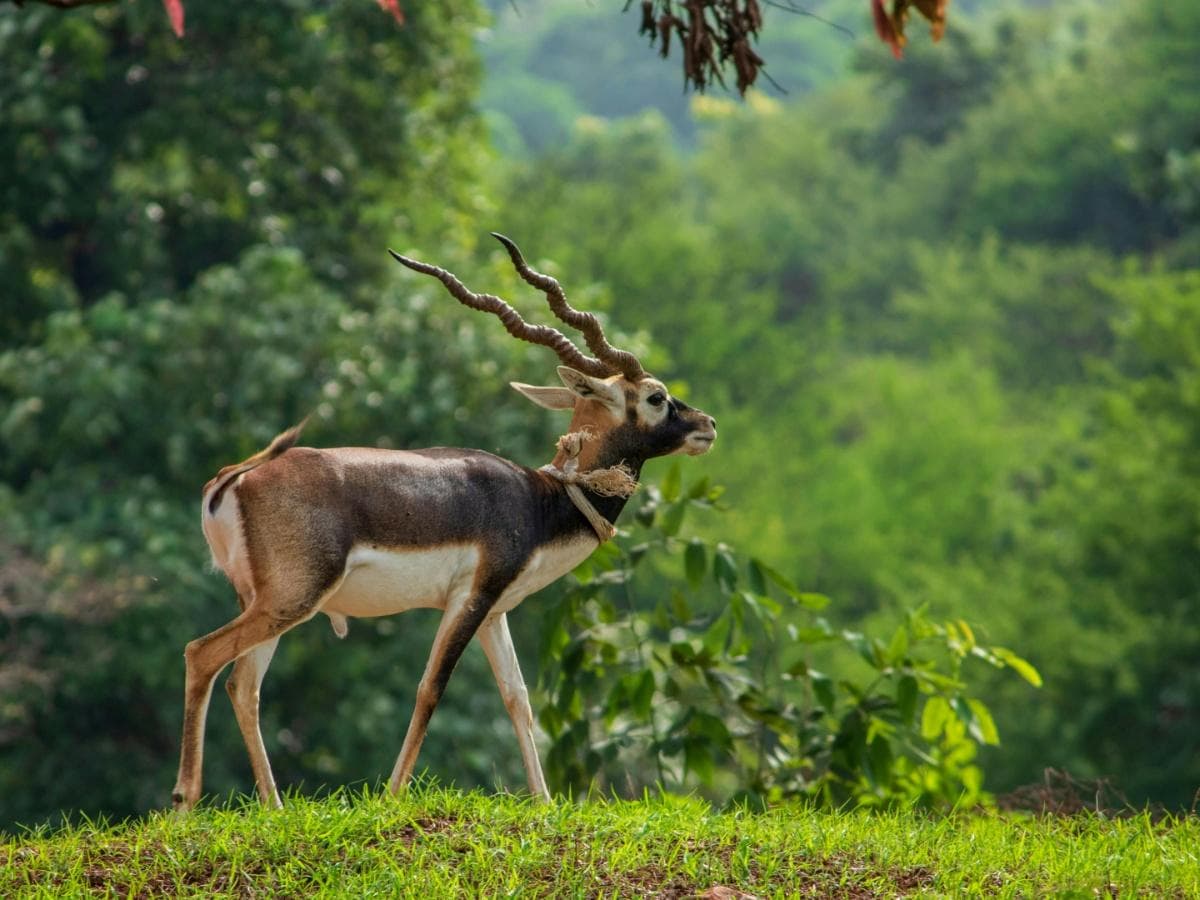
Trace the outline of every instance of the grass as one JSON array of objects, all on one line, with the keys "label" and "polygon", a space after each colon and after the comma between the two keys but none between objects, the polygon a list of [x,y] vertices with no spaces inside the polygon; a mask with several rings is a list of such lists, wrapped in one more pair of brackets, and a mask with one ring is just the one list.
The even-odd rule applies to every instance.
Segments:
[{"label": "grass", "polygon": [[1039,818],[979,814],[935,818],[918,812],[833,813],[792,806],[764,813],[716,812],[699,800],[675,798],[538,805],[519,798],[428,788],[399,800],[373,793],[337,795],[320,801],[292,797],[283,811],[267,811],[251,804],[204,809],[183,818],[163,813],[113,826],[93,823],[29,833],[0,842],[0,897],[97,894],[119,896],[309,896],[742,897],[1048,896],[1200,897],[1200,820],[1096,817]]}]

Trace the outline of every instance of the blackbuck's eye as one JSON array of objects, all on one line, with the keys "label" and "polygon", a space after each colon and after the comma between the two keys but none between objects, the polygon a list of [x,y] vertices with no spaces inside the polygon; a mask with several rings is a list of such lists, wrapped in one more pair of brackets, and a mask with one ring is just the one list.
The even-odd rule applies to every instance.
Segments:
[{"label": "blackbuck's eye", "polygon": [[647,402],[656,407],[661,406],[666,400],[666,395],[660,391],[651,395],[647,398]]}]

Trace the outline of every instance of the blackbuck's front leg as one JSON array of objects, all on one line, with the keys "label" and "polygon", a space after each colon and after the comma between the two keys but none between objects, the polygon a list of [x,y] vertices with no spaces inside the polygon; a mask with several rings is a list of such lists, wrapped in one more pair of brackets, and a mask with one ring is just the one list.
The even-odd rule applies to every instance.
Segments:
[{"label": "blackbuck's front leg", "polygon": [[392,793],[399,793],[409,782],[431,717],[444,691],[450,676],[465,648],[477,631],[493,605],[495,598],[479,595],[457,606],[451,606],[446,609],[438,628],[427,664],[417,689],[414,711],[399,755],[390,778],[389,785]]},{"label": "blackbuck's front leg", "polygon": [[507,624],[506,615],[502,613],[488,618],[479,629],[479,639],[488,659],[516,733],[527,774],[529,789],[533,796],[549,801],[550,796],[541,767],[533,735],[534,720],[526,688]]}]

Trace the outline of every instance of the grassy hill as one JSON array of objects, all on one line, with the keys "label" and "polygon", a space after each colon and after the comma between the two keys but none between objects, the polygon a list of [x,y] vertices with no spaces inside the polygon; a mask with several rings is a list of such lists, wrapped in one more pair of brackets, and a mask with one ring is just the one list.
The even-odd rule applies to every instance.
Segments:
[{"label": "grassy hill", "polygon": [[546,807],[513,797],[422,788],[401,801],[373,793],[336,795],[320,801],[293,797],[282,812],[267,812],[251,804],[206,809],[185,818],[162,814],[113,826],[92,823],[10,837],[0,847],[0,896],[63,896],[96,893],[127,896],[481,896],[628,897],[836,896],[857,898],[908,896],[1200,896],[1200,819],[1151,820],[1150,816],[1045,818],[977,814],[937,818],[919,812],[831,813],[789,806],[765,813],[715,812],[699,800],[662,797],[636,801],[557,802]]}]

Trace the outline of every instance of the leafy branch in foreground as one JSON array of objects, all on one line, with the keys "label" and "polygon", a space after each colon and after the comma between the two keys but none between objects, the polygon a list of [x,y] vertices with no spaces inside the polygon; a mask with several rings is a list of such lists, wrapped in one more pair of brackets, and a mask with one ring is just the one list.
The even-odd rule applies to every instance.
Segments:
[{"label": "leafy branch in foreground", "polygon": [[[685,85],[702,93],[715,83],[725,87],[724,69],[732,64],[739,94],[744,95],[761,74],[774,84],[774,80],[763,71],[767,63],[754,49],[764,25],[762,5],[794,14],[820,18],[793,0],[750,0],[642,0],[639,34],[648,37],[651,44],[658,46],[660,56],[668,58],[674,40],[679,48]],[[900,59],[906,40],[905,29],[911,8],[915,9],[930,22],[933,41],[940,40],[944,32],[948,0],[892,0],[889,9],[883,0],[870,0],[877,37],[890,46],[894,56]],[[632,0],[626,0],[625,11],[632,5]]]},{"label": "leafy branch in foreground", "polygon": [[[162,0],[163,6],[173,32],[181,39],[184,35],[184,26],[185,12],[183,0]],[[37,3],[66,10],[86,6],[112,3],[116,0],[31,0]],[[405,16],[399,0],[377,0],[379,7],[391,15],[397,24],[403,26],[405,22]],[[27,0],[11,0],[18,7],[22,7]]]},{"label": "leafy branch in foreground", "polygon": [[[759,0],[642,0],[639,34],[648,36],[652,45],[657,44],[662,58],[668,57],[674,34],[680,49],[685,86],[701,92],[716,82],[725,88],[724,69],[731,64],[736,74],[738,92],[743,95],[756,81],[760,73],[774,84],[770,76],[762,72],[766,62],[754,49],[763,26],[763,13]],[[899,59],[906,40],[904,32],[910,9],[914,8],[930,21],[933,39],[938,41],[944,32],[947,0],[892,0],[890,11],[883,0],[870,0],[877,35]],[[184,37],[185,8],[183,0],[161,0],[172,30],[180,39]],[[115,0],[29,0],[37,3],[66,10],[84,6],[115,3]],[[820,18],[793,0],[762,0],[762,4],[795,14]],[[392,16],[397,25],[404,26],[407,19],[399,0],[376,0],[381,9]],[[19,8],[28,0],[10,0]],[[633,0],[626,0],[625,11],[632,5]]]},{"label": "leafy branch in foreground", "polygon": [[[975,758],[978,745],[999,743],[997,728],[985,703],[971,693],[964,671],[969,660],[1012,671],[1037,687],[1042,680],[1034,667],[1008,648],[980,645],[966,621],[931,622],[921,610],[910,611],[887,641],[834,626],[821,615],[829,598],[801,590],[780,572],[723,544],[681,534],[686,514],[692,507],[715,509],[722,490],[703,479],[684,489],[675,466],[658,487],[650,487],[634,516],[636,527],[602,547],[576,571],[577,582],[549,609],[541,650],[540,721],[551,740],[546,771],[554,787],[580,791],[596,786],[634,792],[653,780],[666,787],[699,788],[716,797],[761,802],[804,796],[834,807],[848,802],[866,806],[905,802],[937,807],[988,802]],[[831,662],[844,672],[847,652],[861,661],[859,677],[833,677],[821,669]]]}]

